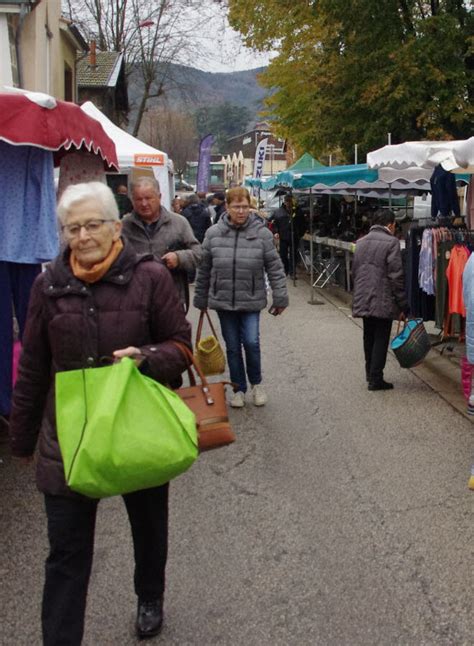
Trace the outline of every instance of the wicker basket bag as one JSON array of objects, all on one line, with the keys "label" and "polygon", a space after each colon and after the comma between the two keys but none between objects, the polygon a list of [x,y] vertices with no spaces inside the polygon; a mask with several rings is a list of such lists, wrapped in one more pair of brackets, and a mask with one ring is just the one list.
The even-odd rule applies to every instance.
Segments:
[{"label": "wicker basket bag", "polygon": [[[412,368],[422,362],[428,353],[431,347],[429,336],[424,326],[422,319],[409,319],[404,318],[399,320],[397,334],[391,343],[391,347],[401,367],[406,368]],[[404,327],[400,333],[400,326],[403,319]]]},{"label": "wicker basket bag", "polygon": [[[200,316],[197,331],[194,356],[200,367],[204,375],[208,376],[222,374],[225,370],[226,365],[224,353],[218,339],[210,317],[207,310],[202,310]],[[205,317],[207,319],[213,335],[202,337],[202,330]]]}]

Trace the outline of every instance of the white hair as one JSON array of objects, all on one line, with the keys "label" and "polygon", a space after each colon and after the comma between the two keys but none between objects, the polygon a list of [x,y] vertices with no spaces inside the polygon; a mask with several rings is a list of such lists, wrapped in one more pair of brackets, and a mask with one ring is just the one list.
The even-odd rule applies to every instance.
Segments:
[{"label": "white hair", "polygon": [[74,184],[67,187],[63,193],[57,206],[57,211],[60,222],[64,225],[66,221],[70,209],[78,204],[91,200],[97,203],[100,207],[105,219],[110,220],[119,221],[119,212],[115,198],[110,188],[102,182],[88,182],[86,183]]},{"label": "white hair", "polygon": [[132,196],[135,189],[141,186],[146,186],[150,187],[154,190],[159,194],[161,194],[160,186],[158,181],[154,177],[148,176],[141,176],[131,182],[130,187],[130,194]]}]

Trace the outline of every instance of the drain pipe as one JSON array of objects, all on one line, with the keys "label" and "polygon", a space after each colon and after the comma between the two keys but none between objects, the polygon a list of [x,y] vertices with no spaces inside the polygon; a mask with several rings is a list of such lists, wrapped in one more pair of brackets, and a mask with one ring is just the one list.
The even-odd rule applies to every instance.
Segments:
[{"label": "drain pipe", "polygon": [[15,38],[15,49],[17,61],[18,73],[18,79],[19,87],[23,89],[23,62],[21,54],[20,40],[26,16],[29,12],[27,3],[21,3],[20,8],[20,18],[18,27],[16,31]]}]

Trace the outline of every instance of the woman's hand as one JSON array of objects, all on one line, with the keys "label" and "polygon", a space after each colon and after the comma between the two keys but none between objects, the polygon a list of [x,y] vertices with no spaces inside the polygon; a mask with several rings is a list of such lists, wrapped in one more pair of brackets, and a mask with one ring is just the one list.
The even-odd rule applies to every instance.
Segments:
[{"label": "woman's hand", "polygon": [[269,313],[275,316],[282,314],[286,308],[287,307],[280,307],[272,306],[269,311]]},{"label": "woman's hand", "polygon": [[140,365],[144,358],[141,353],[140,349],[133,346],[129,346],[126,348],[117,350],[113,352],[113,356],[115,357],[117,361],[125,357],[129,357],[134,359],[138,367]]}]

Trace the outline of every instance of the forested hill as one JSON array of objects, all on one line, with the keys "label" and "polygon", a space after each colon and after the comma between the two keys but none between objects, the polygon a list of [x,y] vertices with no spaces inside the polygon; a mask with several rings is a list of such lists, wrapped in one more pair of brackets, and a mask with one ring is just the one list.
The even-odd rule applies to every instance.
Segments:
[{"label": "forested hill", "polygon": [[[267,91],[258,84],[257,75],[266,68],[261,68],[230,73],[213,73],[179,65],[171,65],[166,74],[167,78],[164,93],[159,99],[151,99],[148,106],[159,105],[188,112],[193,112],[200,107],[213,106],[227,102],[233,105],[247,107],[251,113],[256,119]],[[142,93],[143,84],[137,72],[132,72],[129,78],[128,92],[131,109],[130,120],[134,122],[134,110]]]}]

